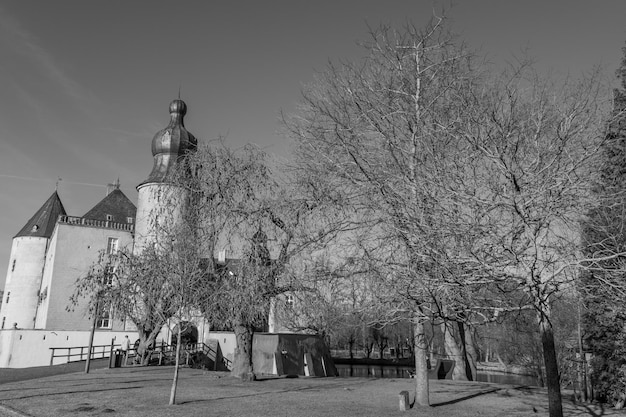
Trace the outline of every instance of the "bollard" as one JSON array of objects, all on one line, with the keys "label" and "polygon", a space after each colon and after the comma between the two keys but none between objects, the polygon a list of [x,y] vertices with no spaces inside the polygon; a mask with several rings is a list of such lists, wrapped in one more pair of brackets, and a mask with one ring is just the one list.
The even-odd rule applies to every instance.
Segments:
[{"label": "bollard", "polygon": [[399,405],[400,411],[406,411],[411,408],[410,407],[409,399],[409,395],[408,391],[401,391],[399,395]]}]

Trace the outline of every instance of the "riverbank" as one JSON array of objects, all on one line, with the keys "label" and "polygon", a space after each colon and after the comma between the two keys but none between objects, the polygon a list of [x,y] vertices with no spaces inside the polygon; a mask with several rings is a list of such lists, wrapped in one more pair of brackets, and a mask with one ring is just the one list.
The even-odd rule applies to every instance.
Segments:
[{"label": "riverbank", "polygon": [[536,377],[536,373],[530,368],[519,365],[507,365],[497,362],[478,362],[476,365],[478,371],[493,372],[497,372],[525,376],[529,376]]},{"label": "riverbank", "polygon": [[[242,382],[223,372],[210,372],[186,368],[181,369],[176,406],[167,406],[173,373],[173,367],[131,367],[111,369],[98,369],[88,374],[80,373],[67,374],[16,382],[0,384],[0,416],[41,416],[92,415],[109,414],[117,416],[150,416],[161,417],[174,415],[197,416],[213,415],[236,416],[281,416],[310,417],[335,415],[350,416],[403,416],[411,414],[399,410],[398,393],[408,390],[413,401],[414,380],[406,379],[340,378],[271,378],[255,382]],[[432,407],[420,408],[419,415],[460,417],[475,416],[547,416],[547,397],[545,389],[484,383],[441,380],[431,382],[430,388]],[[615,411],[576,405],[567,399],[564,404],[565,415],[625,415]]]},{"label": "riverbank", "polygon": [[[334,364],[351,365],[391,366],[400,366],[415,367],[414,359],[410,358],[389,359],[389,358],[380,359],[372,358],[357,358],[333,357]],[[536,377],[536,376],[532,370],[526,367],[519,365],[505,365],[499,362],[479,362],[475,365],[478,371],[491,372],[496,372],[515,375]]]},{"label": "riverbank", "polygon": [[[342,377],[366,377],[389,378],[412,378],[415,371],[415,366],[412,360],[406,358],[402,359],[342,358],[333,358],[338,371],[338,375]],[[477,363],[476,381],[485,382],[539,386],[539,382],[536,376],[529,370],[521,366],[507,366],[496,362],[494,363]],[[430,367],[428,374],[429,379],[452,379],[451,365],[444,365],[445,372],[441,373]]]}]

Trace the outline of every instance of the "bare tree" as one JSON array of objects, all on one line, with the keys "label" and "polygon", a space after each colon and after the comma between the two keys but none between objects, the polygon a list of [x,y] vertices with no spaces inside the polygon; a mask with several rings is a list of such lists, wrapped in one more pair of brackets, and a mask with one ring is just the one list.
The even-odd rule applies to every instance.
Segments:
[{"label": "bare tree", "polygon": [[101,253],[97,262],[91,267],[89,272],[77,280],[75,290],[70,299],[69,308],[75,308],[83,298],[87,299],[87,308],[91,314],[99,314],[96,310],[97,306],[105,306],[114,310],[114,318],[122,320],[128,319],[136,326],[140,340],[138,352],[142,357],[142,363],[147,362],[146,348],[152,344],[168,319],[174,316],[177,308],[174,299],[173,288],[168,284],[169,276],[165,272],[163,259],[151,246],[142,255],[136,256],[124,248],[113,254]]},{"label": "bare tree", "polygon": [[430,186],[431,178],[439,173],[440,160],[453,158],[457,148],[448,146],[452,136],[448,133],[461,127],[459,121],[466,110],[461,97],[469,93],[479,76],[474,67],[472,54],[454,42],[441,18],[435,18],[423,31],[410,25],[401,33],[384,27],[372,32],[370,41],[364,44],[367,55],[362,62],[332,65],[304,92],[300,112],[285,123],[298,145],[296,153],[301,168],[325,188],[330,189],[336,201],[349,208],[353,228],[360,231],[346,234],[346,239],[353,238],[356,249],[350,256],[361,258],[369,268],[380,312],[384,312],[390,322],[410,315],[414,325],[416,368],[416,398],[419,405],[429,405],[427,370],[428,347],[424,325],[436,311],[431,302],[439,296],[442,277],[450,274],[444,254],[448,243],[438,213],[434,212],[439,190]]},{"label": "bare tree", "polygon": [[[159,237],[168,236],[144,245],[142,253],[134,254],[124,249],[112,254],[101,253],[99,260],[91,269],[89,273],[79,279],[71,301],[75,307],[84,296],[88,298],[88,307],[95,315],[99,305],[112,309],[115,318],[132,321],[137,328],[140,340],[137,352],[140,357],[140,363],[146,366],[150,358],[149,352],[162,328],[172,320],[181,322],[190,316],[196,305],[196,294],[205,281],[204,271],[200,268],[202,260],[188,223],[182,222],[171,226],[167,232],[160,230]],[[180,339],[181,326],[179,325],[177,349],[175,359],[175,368],[169,405],[175,404],[181,344]]]},{"label": "bare tree", "polygon": [[[500,78],[494,77],[467,106],[477,112],[465,120],[467,129],[461,137],[468,146],[458,162],[467,168],[458,171],[458,181],[441,185],[447,190],[450,204],[458,207],[458,231],[473,238],[465,241],[466,269],[471,275],[466,276],[461,285],[483,285],[494,291],[489,294],[516,292],[520,297],[493,297],[502,303],[501,309],[527,307],[534,309],[541,338],[550,406],[550,416],[562,416],[558,363],[556,354],[552,313],[554,299],[563,289],[571,286],[580,262],[578,232],[581,219],[594,202],[589,193],[594,165],[603,136],[601,132],[603,112],[599,101],[601,86],[595,77],[558,84],[540,77],[529,67],[522,65]],[[515,299],[514,305],[505,305]]]},{"label": "bare tree", "polygon": [[[302,169],[334,188],[341,201],[352,208],[354,224],[363,231],[354,235],[357,255],[367,263],[374,279],[378,305],[393,317],[408,311],[414,313],[418,404],[428,405],[424,322],[438,317],[468,324],[478,321],[488,322],[509,311],[535,310],[541,337],[549,392],[551,417],[562,415],[558,369],[551,316],[552,302],[557,294],[573,282],[581,262],[578,234],[581,219],[596,202],[589,196],[595,161],[603,135],[602,86],[594,75],[580,81],[567,80],[560,85],[539,76],[523,63],[502,75],[489,74],[484,64],[475,65],[476,58],[451,40],[441,19],[435,19],[423,32],[410,27],[400,34],[385,28],[375,31],[366,46],[368,55],[361,63],[330,66],[304,94],[301,111],[286,123],[296,141]],[[477,355],[458,353],[469,361]]]},{"label": "bare tree", "polygon": [[[187,191],[190,199],[184,210],[196,226],[192,234],[204,258],[205,283],[197,293],[194,303],[210,322],[234,330],[237,342],[232,373],[243,379],[255,379],[252,364],[252,339],[255,331],[267,328],[271,304],[277,295],[300,288],[293,271],[293,259],[306,248],[316,247],[332,237],[334,229],[324,226],[333,222],[319,214],[323,206],[317,201],[299,198],[300,193],[274,171],[272,163],[264,152],[251,145],[235,150],[227,148],[220,142],[202,144],[193,155],[189,155],[178,169],[173,183]],[[311,233],[311,224],[315,225],[315,233]]]}]

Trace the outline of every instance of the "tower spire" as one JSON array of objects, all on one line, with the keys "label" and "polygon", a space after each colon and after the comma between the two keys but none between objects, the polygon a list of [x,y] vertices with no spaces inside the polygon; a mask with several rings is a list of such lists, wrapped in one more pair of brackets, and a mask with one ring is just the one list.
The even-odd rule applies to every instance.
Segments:
[{"label": "tower spire", "polygon": [[41,237],[50,238],[58,219],[60,215],[66,215],[66,212],[56,190],[48,199],[20,230],[15,237],[27,236],[34,237]]},{"label": "tower spire", "polygon": [[170,121],[167,127],[156,133],[152,141],[152,152],[154,159],[154,163],[153,168],[147,180],[140,185],[153,182],[160,183],[165,182],[167,175],[179,158],[190,152],[195,151],[197,144],[197,140],[194,135],[187,131],[184,125],[184,117],[187,111],[187,106],[184,101],[179,98],[172,101],[169,107]]}]

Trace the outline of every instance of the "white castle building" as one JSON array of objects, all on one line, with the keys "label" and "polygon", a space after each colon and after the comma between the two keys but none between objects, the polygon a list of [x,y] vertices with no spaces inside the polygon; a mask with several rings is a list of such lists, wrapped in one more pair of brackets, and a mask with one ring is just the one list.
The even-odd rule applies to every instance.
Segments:
[{"label": "white castle building", "polygon": [[[51,359],[51,348],[87,346],[89,333],[93,325],[84,306],[79,305],[68,311],[71,296],[74,292],[76,280],[87,273],[102,251],[109,253],[123,247],[139,249],[154,235],[150,227],[159,204],[155,196],[169,186],[164,179],[175,162],[184,154],[196,148],[197,139],[185,129],[184,122],[187,106],[179,99],[170,103],[170,122],[166,128],[156,133],[152,141],[153,168],[147,179],[138,186],[138,209],[122,191],[117,183],[108,195],[82,216],[68,215],[56,190],[17,233],[13,240],[0,314],[0,368],[42,365],[60,361]],[[133,341],[137,338],[135,325],[124,317],[116,317],[114,312],[103,311],[96,321],[95,345],[109,345],[113,339],[119,341],[127,334]]]},{"label": "white castle building", "polygon": [[[170,121],[167,127],[156,133],[152,141],[153,168],[145,181],[138,185],[138,208],[119,190],[119,182],[108,195],[82,216],[68,216],[56,190],[14,237],[0,312],[0,368],[15,368],[56,364],[86,358],[86,348],[94,322],[87,313],[85,305],[67,309],[78,278],[85,276],[103,252],[111,253],[122,247],[131,248],[137,253],[157,236],[153,226],[157,220],[174,221],[180,208],[171,206],[171,201],[161,202],[159,196],[168,193],[167,175],[176,161],[188,152],[193,152],[197,144],[196,138],[186,130],[183,122],[188,106],[178,98],[169,105]],[[310,335],[265,333],[255,335],[253,346],[255,372],[280,374],[335,375],[327,369],[333,364],[327,349],[321,339]],[[133,340],[137,340],[136,325],[124,317],[117,317],[114,311],[102,311],[95,321],[94,353],[105,356],[127,335]],[[195,326],[195,341],[216,344],[224,357],[232,356],[235,346],[235,336],[229,332],[209,332],[209,326],[203,317],[189,318]],[[166,325],[158,339],[169,343],[171,331]],[[268,320],[270,332],[276,330],[275,315],[270,313]]]}]

